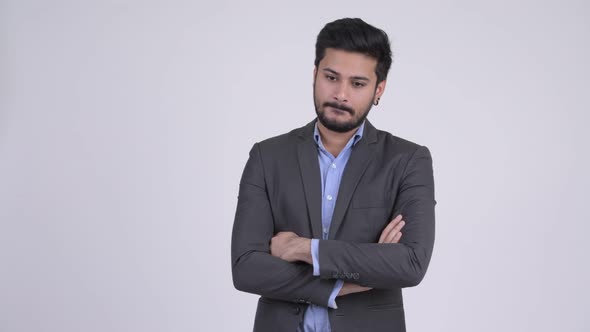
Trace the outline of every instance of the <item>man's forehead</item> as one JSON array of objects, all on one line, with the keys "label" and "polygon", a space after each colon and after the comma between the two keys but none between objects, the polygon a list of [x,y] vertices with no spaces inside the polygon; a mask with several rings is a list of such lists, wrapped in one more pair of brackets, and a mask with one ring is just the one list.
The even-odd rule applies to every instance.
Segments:
[{"label": "man's forehead", "polygon": [[323,71],[330,71],[345,76],[365,76],[371,78],[376,77],[375,71],[377,63],[377,60],[363,53],[353,52],[331,48],[327,48],[324,56],[320,62],[318,70]]}]

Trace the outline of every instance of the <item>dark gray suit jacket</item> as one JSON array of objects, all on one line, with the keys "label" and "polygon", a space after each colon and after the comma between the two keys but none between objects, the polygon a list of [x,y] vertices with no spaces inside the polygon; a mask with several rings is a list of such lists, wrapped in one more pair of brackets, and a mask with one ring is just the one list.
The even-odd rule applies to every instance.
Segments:
[{"label": "dark gray suit jacket", "polygon": [[[330,324],[333,332],[362,331],[406,331],[401,288],[418,285],[427,271],[433,248],[435,228],[435,206],[432,158],[427,148],[376,129],[366,120],[363,138],[354,146],[341,181],[328,239],[319,241],[320,277],[313,276],[313,266],[303,263],[290,263],[269,254],[269,240],[279,231],[291,231],[303,237],[321,239],[321,185],[317,146],[313,138],[314,120],[305,126],[283,135],[268,139],[254,145],[242,175],[232,237],[232,269],[234,286],[239,290],[260,295],[253,330],[265,332],[295,331],[309,303],[327,306],[329,296],[337,279],[372,287],[369,291],[336,298],[338,309],[329,309]],[[405,222],[400,242],[393,244],[377,244],[380,234],[389,221],[401,213]]]}]

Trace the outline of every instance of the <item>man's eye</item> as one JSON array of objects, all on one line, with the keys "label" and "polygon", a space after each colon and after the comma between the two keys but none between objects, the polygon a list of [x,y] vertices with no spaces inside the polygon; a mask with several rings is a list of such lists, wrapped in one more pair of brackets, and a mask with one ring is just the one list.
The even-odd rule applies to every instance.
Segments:
[{"label": "man's eye", "polygon": [[335,81],[336,79],[336,77],[335,76],[327,75],[326,74],[326,78],[331,81]]},{"label": "man's eye", "polygon": [[353,86],[356,87],[360,87],[358,88],[363,87],[366,85],[364,83],[358,82],[353,82]]}]

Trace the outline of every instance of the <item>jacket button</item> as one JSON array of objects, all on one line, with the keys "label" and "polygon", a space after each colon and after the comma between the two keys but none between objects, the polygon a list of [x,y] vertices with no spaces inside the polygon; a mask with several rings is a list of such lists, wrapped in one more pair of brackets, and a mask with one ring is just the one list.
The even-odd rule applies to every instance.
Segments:
[{"label": "jacket button", "polygon": [[299,306],[294,306],[293,308],[293,312],[296,316],[297,315],[301,312],[301,310]]}]

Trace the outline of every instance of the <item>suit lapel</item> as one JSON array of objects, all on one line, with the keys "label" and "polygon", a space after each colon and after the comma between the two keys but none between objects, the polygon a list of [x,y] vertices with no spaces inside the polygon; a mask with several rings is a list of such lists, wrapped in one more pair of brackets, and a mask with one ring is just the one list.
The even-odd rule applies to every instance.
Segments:
[{"label": "suit lapel", "polygon": [[338,230],[341,225],[351,200],[353,194],[360,180],[374,157],[375,142],[377,141],[376,129],[366,119],[365,126],[365,131],[361,140],[353,146],[351,154],[346,166],[341,180],[337,199],[333,215],[329,232],[329,239],[334,239]]},{"label": "suit lapel", "polygon": [[308,215],[310,220],[313,238],[322,239],[321,202],[321,178],[318,157],[318,153],[316,144],[313,139],[313,129],[315,124],[315,120],[299,130],[301,139],[298,145],[298,158],[308,211]]},{"label": "suit lapel", "polygon": [[[311,223],[312,234],[313,238],[322,239],[321,203],[322,199],[321,194],[321,178],[318,157],[318,153],[317,146],[313,138],[313,132],[315,124],[315,120],[298,130],[298,135],[300,138],[298,145],[298,158],[308,211],[308,215]],[[360,180],[374,156],[375,144],[377,141],[377,134],[376,130],[368,120],[366,120],[363,137],[353,148],[341,181],[337,200],[333,215],[329,232],[329,239],[334,239],[336,233],[341,225],[353,194]]]}]

